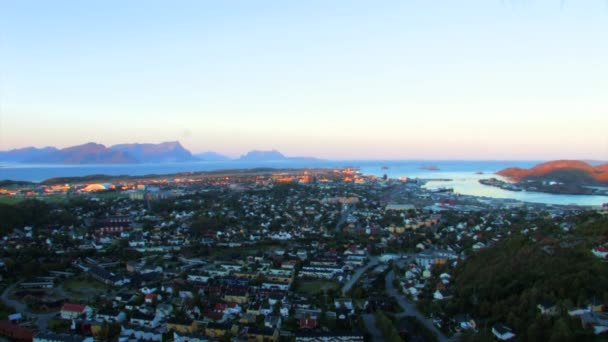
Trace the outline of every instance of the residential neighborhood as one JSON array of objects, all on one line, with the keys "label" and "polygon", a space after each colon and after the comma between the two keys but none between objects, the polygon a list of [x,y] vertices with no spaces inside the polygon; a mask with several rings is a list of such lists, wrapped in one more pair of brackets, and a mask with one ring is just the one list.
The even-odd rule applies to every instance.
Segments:
[{"label": "residential neighborhood", "polygon": [[[605,262],[608,241],[588,239],[576,231],[583,220],[600,220],[606,212],[600,209],[538,204],[461,195],[448,191],[426,190],[424,180],[410,179],[393,180],[361,175],[356,169],[341,169],[259,172],[224,175],[203,175],[131,180],[101,188],[80,184],[22,190],[5,190],[6,196],[23,196],[24,212],[1,222],[2,317],[0,335],[14,340],[53,341],[363,341],[399,340],[432,341],[473,340],[484,337],[510,341],[533,332],[519,330],[524,323],[483,301],[483,283],[462,282],[467,276],[466,263],[515,239],[525,244],[539,244],[541,256],[548,257],[589,246],[585,253],[598,262]],[[591,337],[608,331],[606,299],[591,290],[575,303],[566,298],[565,290],[548,295],[532,305],[531,313],[548,321],[568,319]],[[61,202],[41,201],[49,192],[66,198]]]}]

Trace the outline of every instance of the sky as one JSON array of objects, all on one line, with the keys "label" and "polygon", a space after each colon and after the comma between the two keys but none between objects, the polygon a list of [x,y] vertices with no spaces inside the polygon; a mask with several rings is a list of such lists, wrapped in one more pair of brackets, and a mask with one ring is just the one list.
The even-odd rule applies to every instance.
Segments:
[{"label": "sky", "polygon": [[18,1],[0,0],[0,150],[29,146],[70,146],[92,141],[109,145],[128,142],[157,142],[178,140],[192,152],[214,151],[235,157],[253,149],[276,149],[289,156],[311,156],[333,159],[520,159],[524,160],[575,159],[608,160],[608,0],[444,0],[360,1],[356,0],[130,1]]}]

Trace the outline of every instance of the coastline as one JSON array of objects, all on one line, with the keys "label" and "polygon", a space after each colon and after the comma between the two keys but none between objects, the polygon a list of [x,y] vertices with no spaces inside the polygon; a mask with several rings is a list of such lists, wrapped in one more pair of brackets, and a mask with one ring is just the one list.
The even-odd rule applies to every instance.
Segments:
[{"label": "coastline", "polygon": [[[371,175],[381,178],[385,175],[391,179],[416,179],[426,181],[424,187],[428,189],[443,188],[452,188],[455,194],[498,199],[511,199],[523,202],[562,205],[573,205],[596,206],[608,202],[605,196],[556,194],[524,191],[511,191],[491,186],[480,184],[478,180],[493,174],[498,170],[513,165],[521,167],[529,167],[537,163],[533,161],[456,161],[452,160],[434,161],[407,160],[399,161],[341,160],[343,161],[288,162],[259,162],[255,163],[233,162],[207,162],[160,164],[114,165],[91,165],[81,166],[69,165],[65,166],[13,165],[0,169],[0,180],[12,179],[19,181],[28,181],[37,184],[51,178],[62,179],[70,181],[95,174],[97,178],[103,177],[107,181],[111,182],[116,179],[135,179],[149,177],[190,176],[200,174],[217,174],[230,171],[241,173],[251,170],[279,172],[281,170],[323,169],[356,168],[363,175]],[[440,171],[421,170],[420,166],[431,162],[438,166]]]},{"label": "coastline", "polygon": [[581,195],[596,196],[604,196],[608,197],[608,191],[600,188],[595,188],[583,185],[571,185],[569,186],[561,184],[555,184],[544,182],[530,182],[526,183],[520,182],[507,182],[494,178],[490,178],[488,179],[482,179],[478,180],[479,183],[486,186],[490,186],[499,188],[503,190],[517,192],[527,192],[558,195],[570,195],[577,196]]}]

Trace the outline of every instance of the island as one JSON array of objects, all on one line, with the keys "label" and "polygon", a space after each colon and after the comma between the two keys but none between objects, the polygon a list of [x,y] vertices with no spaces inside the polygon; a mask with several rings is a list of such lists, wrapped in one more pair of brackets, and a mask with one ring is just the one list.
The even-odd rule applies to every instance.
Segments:
[{"label": "island", "polygon": [[594,166],[586,162],[573,160],[558,160],[540,164],[528,169],[514,167],[501,170],[495,173],[498,175],[506,178],[508,180],[502,180],[497,178],[481,179],[478,182],[484,185],[497,187],[509,191],[529,191],[556,194],[585,195],[597,195],[608,196],[608,164],[603,164]]}]

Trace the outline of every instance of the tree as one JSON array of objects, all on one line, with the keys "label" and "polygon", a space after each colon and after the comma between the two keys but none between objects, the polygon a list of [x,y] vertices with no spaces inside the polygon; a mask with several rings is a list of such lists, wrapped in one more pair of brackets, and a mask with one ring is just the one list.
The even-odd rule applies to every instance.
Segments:
[{"label": "tree", "polygon": [[573,335],[568,324],[563,317],[558,318],[553,326],[553,329],[550,340],[552,342],[556,342],[569,341],[573,340]]}]

